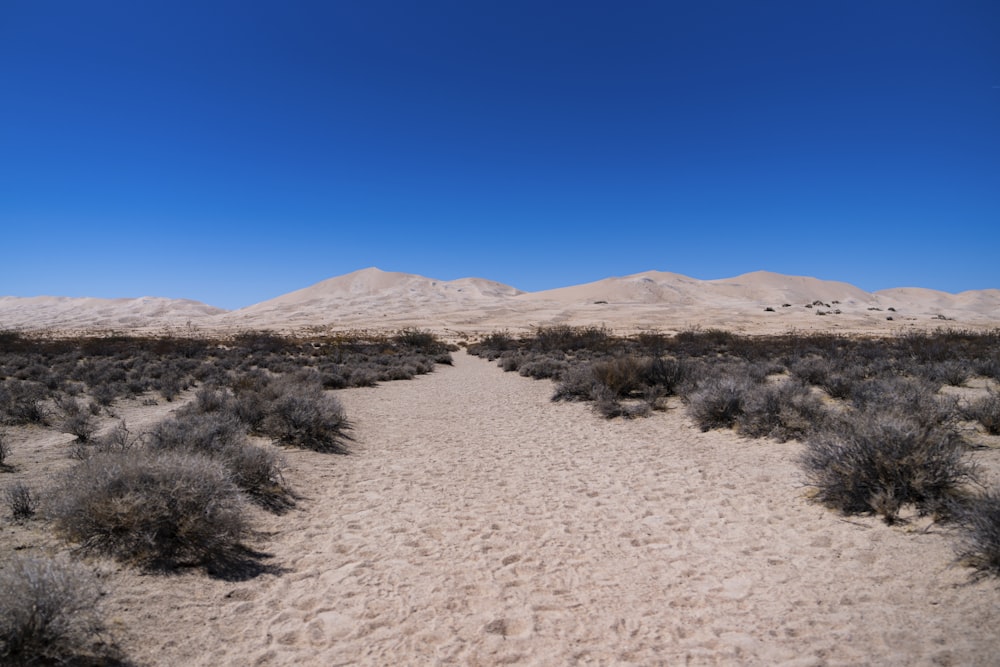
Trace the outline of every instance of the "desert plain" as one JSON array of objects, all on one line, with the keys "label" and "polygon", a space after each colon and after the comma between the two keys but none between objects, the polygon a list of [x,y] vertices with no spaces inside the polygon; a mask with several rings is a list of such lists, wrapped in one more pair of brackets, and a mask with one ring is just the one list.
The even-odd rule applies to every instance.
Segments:
[{"label": "desert plain", "polygon": [[[287,448],[282,452],[296,504],[283,514],[252,509],[261,568],[235,576],[212,576],[199,568],[154,573],[99,557],[82,558],[100,577],[106,633],[130,665],[993,665],[1000,659],[1000,580],[976,576],[957,560],[949,528],[911,512],[893,526],[874,516],[846,516],[815,502],[798,463],[802,442],[744,438],[730,429],[700,431],[676,397],[646,419],[604,419],[584,403],[552,402],[553,383],[509,373],[458,348],[452,362],[411,380],[335,390],[353,427],[347,456]],[[83,300],[51,297],[0,297],[0,329],[57,335],[103,332],[183,333],[426,329],[451,342],[468,343],[499,329],[517,334],[550,325],[599,326],[620,334],[722,329],[742,334],[830,332],[850,336],[893,336],[942,328],[990,332],[1000,327],[1000,289],[951,294],[911,287],[870,294],[848,284],[762,272],[708,282],[656,271],[534,294],[482,279],[445,281],[368,269],[236,311],[164,299]],[[66,454],[73,436],[37,426],[11,429],[11,473],[0,473],[0,480],[74,464]],[[36,522],[15,524],[5,519],[0,529],[0,558],[16,553],[72,556],[73,549]],[[151,426],[194,397],[192,388],[173,401],[122,400],[100,423],[107,430],[123,417],[135,431]],[[1000,436],[972,433],[981,481],[994,488],[1000,483]],[[996,388],[994,380],[976,378],[954,392],[974,397]]]}]

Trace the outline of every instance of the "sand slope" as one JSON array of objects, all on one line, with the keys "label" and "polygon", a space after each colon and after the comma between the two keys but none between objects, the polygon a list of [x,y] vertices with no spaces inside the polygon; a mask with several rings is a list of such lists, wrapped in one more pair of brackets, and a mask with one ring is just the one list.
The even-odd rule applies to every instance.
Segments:
[{"label": "sand slope", "polygon": [[1000,326],[1000,290],[980,290],[954,294],[918,288],[903,288],[869,293],[847,283],[759,271],[727,279],[701,280],[667,272],[651,271],[574,286],[531,293],[478,277],[447,281],[371,268],[344,275],[230,313],[194,302],[147,298],[112,300],[41,297],[33,299],[0,298],[0,328],[43,329],[118,329],[228,331],[256,328],[292,330],[308,327],[330,327],[340,329],[395,329],[408,327],[479,332],[505,328],[522,329],[554,324],[595,325],[626,331],[652,329],[668,331],[702,327],[720,327],[738,331],[829,330],[856,333],[888,333],[914,328],[956,327],[989,328]]},{"label": "sand slope", "polygon": [[127,651],[143,665],[196,665],[726,665],[995,664],[999,649],[1000,593],[994,580],[970,585],[968,570],[950,566],[953,555],[943,532],[924,523],[895,529],[866,518],[846,520],[807,501],[795,460],[800,444],[742,440],[727,432],[699,433],[678,409],[637,421],[604,421],[579,404],[550,404],[551,384],[503,373],[492,364],[457,353],[455,366],[409,381],[338,392],[356,425],[355,453],[345,458],[289,451],[290,477],[304,496],[298,509],[282,517],[264,515],[270,563],[284,570],[239,583],[205,579],[203,575],[142,576],[126,572],[109,600]]},{"label": "sand slope", "polygon": [[112,299],[57,297],[48,296],[30,297],[0,296],[0,328],[23,329],[129,329],[145,327],[179,327],[227,312],[225,310],[192,300],[151,297]]}]

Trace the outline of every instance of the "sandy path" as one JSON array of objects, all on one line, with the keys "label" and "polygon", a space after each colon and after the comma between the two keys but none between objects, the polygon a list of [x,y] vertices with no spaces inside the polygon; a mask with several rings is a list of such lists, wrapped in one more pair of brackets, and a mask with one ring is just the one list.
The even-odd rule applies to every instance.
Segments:
[{"label": "sandy path", "polygon": [[128,627],[127,651],[142,663],[235,665],[598,664],[993,664],[1000,652],[1000,592],[995,581],[968,585],[968,571],[952,566],[950,545],[941,533],[889,528],[869,519],[848,522],[804,500],[794,457],[801,445],[742,440],[729,433],[698,433],[678,408],[645,420],[607,422],[580,405],[549,403],[552,385],[502,373],[489,363],[457,353],[455,366],[418,379],[340,393],[357,431],[354,455],[330,458],[305,452],[289,452],[290,477],[305,497],[296,511],[264,520],[273,534],[264,546],[287,571],[233,584],[188,574],[174,578],[136,576],[114,599]]}]

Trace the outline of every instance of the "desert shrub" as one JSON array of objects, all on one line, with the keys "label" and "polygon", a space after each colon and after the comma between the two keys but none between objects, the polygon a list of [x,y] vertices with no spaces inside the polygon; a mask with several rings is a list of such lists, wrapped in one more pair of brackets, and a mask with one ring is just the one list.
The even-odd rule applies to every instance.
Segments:
[{"label": "desert shrub", "polygon": [[890,522],[895,520],[902,505],[915,504],[921,512],[936,511],[955,496],[961,484],[973,478],[975,470],[965,457],[966,445],[952,429],[922,421],[910,413],[895,411],[853,411],[840,417],[826,428],[809,436],[801,461],[810,483],[817,488],[820,501],[845,513],[877,513]]},{"label": "desert shrub", "polygon": [[525,352],[518,350],[508,351],[501,352],[497,359],[497,365],[505,372],[517,371],[522,361],[526,356]]},{"label": "desert shrub", "polygon": [[249,443],[244,426],[230,413],[215,412],[205,413],[192,412],[162,421],[153,428],[149,435],[149,447],[154,450],[163,451],[186,452],[208,456],[224,465],[236,485],[255,500],[266,505],[280,504],[287,500],[287,492],[281,471],[283,464],[277,452]]},{"label": "desert shrub", "polygon": [[974,369],[970,363],[964,360],[950,359],[923,366],[923,374],[929,379],[936,383],[941,383],[953,386],[962,386],[974,375]]},{"label": "desert shrub", "polygon": [[973,497],[956,504],[953,513],[953,518],[958,525],[960,538],[957,548],[958,556],[960,560],[982,572],[1000,575],[1000,491],[992,490],[979,496]]},{"label": "desert shrub", "polygon": [[552,401],[583,401],[594,400],[599,386],[590,364],[571,367],[563,372],[557,385],[555,393],[552,397]]},{"label": "desert shrub", "polygon": [[64,474],[51,500],[50,512],[60,533],[86,550],[104,553],[121,560],[149,567],[169,568],[184,564],[207,564],[227,557],[248,533],[243,497],[222,465],[203,455],[175,452],[151,452],[141,449],[122,453],[101,453],[79,463]]},{"label": "desert shrub", "polygon": [[[436,337],[433,333],[417,329],[404,329],[392,337],[392,341],[398,345],[430,355],[442,355],[447,352],[446,345]],[[450,364],[450,354],[448,357]]]},{"label": "desert shrub", "polygon": [[987,396],[976,401],[966,408],[965,412],[966,416],[979,422],[986,430],[990,435],[1000,435],[1000,396],[996,393],[992,392]]},{"label": "desert shrub", "polygon": [[690,377],[690,365],[681,360],[671,357],[658,356],[645,359],[640,368],[641,381],[644,386],[654,389],[656,394],[660,396],[668,396],[676,394],[678,390]]},{"label": "desert shrub", "polygon": [[7,470],[7,460],[11,452],[10,440],[8,433],[0,426],[0,470]]},{"label": "desert shrub", "polygon": [[167,402],[171,402],[187,387],[183,377],[180,373],[171,371],[164,374],[153,382],[153,386]]},{"label": "desert shrub", "polygon": [[26,521],[34,516],[38,507],[38,496],[31,491],[30,487],[22,482],[18,481],[7,487],[4,492],[4,498],[11,512],[12,518],[18,522]]},{"label": "desert shrub", "polygon": [[366,367],[359,367],[351,370],[348,383],[352,387],[373,387],[377,385],[378,379],[378,374],[370,368]]},{"label": "desert shrub", "polygon": [[98,436],[85,443],[79,443],[72,453],[72,457],[78,460],[84,460],[96,454],[103,453],[122,453],[140,447],[143,443],[143,435],[132,433],[128,428],[126,423],[123,419],[110,431],[102,436]]},{"label": "desert shrub", "polygon": [[100,405],[104,407],[110,407],[118,397],[128,395],[128,390],[124,383],[118,384],[105,383],[94,386],[90,389],[90,393],[94,400]]},{"label": "desert shrub", "polygon": [[819,383],[820,387],[825,390],[830,397],[838,399],[847,399],[851,397],[859,382],[863,381],[864,377],[863,369],[843,369],[828,373]]},{"label": "desert shrub", "polygon": [[953,397],[942,397],[937,394],[938,387],[925,379],[913,377],[888,376],[861,381],[854,388],[851,395],[851,402],[856,409],[868,412],[897,412],[909,414],[928,425],[948,424],[958,415],[957,400]]},{"label": "desert shrub", "polygon": [[81,406],[77,400],[70,398],[56,400],[57,406],[61,412],[61,416],[57,422],[57,428],[62,432],[76,436],[76,442],[85,443],[91,440],[97,429],[97,424],[93,415],[87,407]]},{"label": "desert shrub", "polygon": [[32,424],[46,424],[48,417],[48,412],[42,403],[48,395],[45,388],[40,384],[19,380],[10,380],[0,385],[0,421],[15,425]]},{"label": "desert shrub", "polygon": [[211,413],[223,411],[229,406],[231,396],[226,390],[217,387],[207,386],[200,389],[196,392],[194,400],[184,408],[187,411],[192,411],[200,413]]},{"label": "desert shrub", "polygon": [[702,431],[718,428],[727,428],[733,426],[743,411],[745,398],[751,389],[752,383],[748,378],[735,375],[717,375],[707,379],[687,396],[687,410],[689,414]]},{"label": "desert shrub", "polygon": [[628,419],[648,416],[652,410],[652,404],[646,400],[623,400],[602,387],[599,387],[594,398],[594,409],[600,415],[608,419],[620,417]]},{"label": "desert shrub", "polygon": [[306,386],[289,386],[279,397],[270,404],[267,415],[261,425],[261,431],[279,443],[318,451],[334,453],[346,453],[346,442],[350,439],[347,433],[350,427],[340,402],[334,397],[323,394],[322,389]]},{"label": "desert shrub", "polygon": [[531,348],[538,351],[560,351],[565,352],[582,349],[606,352],[613,347],[620,345],[620,341],[616,339],[608,329],[601,327],[576,327],[565,325],[555,325],[547,327],[537,327],[530,343]]},{"label": "desert shrub", "polygon": [[7,665],[68,664],[105,664],[102,659],[109,657],[101,648],[99,640],[103,625],[100,614],[100,592],[90,571],[76,564],[44,558],[15,557],[0,565],[0,634],[0,663]]},{"label": "desert shrub", "polygon": [[567,367],[567,363],[561,359],[548,355],[532,355],[521,362],[517,372],[522,376],[537,379],[541,379],[558,377]]},{"label": "desert shrub", "polygon": [[816,386],[822,386],[827,377],[833,372],[832,364],[825,358],[818,356],[811,356],[798,359],[791,363],[789,368],[791,375],[809,384]]},{"label": "desert shrub", "polygon": [[149,433],[149,447],[155,450],[190,451],[209,455],[213,452],[235,444],[241,444],[247,440],[244,428],[235,416],[225,413],[184,412],[172,418],[165,419],[154,426]]},{"label": "desert shrub", "polygon": [[643,381],[644,360],[631,355],[626,355],[593,364],[592,373],[597,383],[612,397],[619,398],[629,396],[642,390],[645,385]]},{"label": "desert shrub", "polygon": [[744,394],[742,409],[736,419],[736,427],[741,434],[750,437],[771,437],[782,442],[791,439],[800,439],[820,426],[824,422],[825,414],[821,401],[803,384],[793,379],[777,385],[759,385]]}]

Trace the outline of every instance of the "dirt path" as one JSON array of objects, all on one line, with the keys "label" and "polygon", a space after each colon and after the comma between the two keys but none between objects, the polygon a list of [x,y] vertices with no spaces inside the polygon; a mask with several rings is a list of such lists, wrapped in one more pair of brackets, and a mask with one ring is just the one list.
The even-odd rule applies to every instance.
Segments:
[{"label": "dirt path", "polygon": [[951,564],[950,543],[941,534],[886,527],[873,520],[844,521],[807,501],[794,460],[800,444],[742,440],[728,432],[698,433],[678,409],[637,421],[604,421],[579,404],[551,404],[552,385],[502,373],[492,364],[457,353],[454,366],[417,379],[340,393],[357,435],[353,454],[342,458],[290,451],[288,477],[304,497],[297,509],[283,516],[261,515],[271,535],[262,545],[284,571],[233,584],[193,574],[176,577],[122,575],[128,583],[112,597],[128,652],[141,663],[226,665],[761,664],[990,664],[1000,652],[1000,593],[995,583],[967,584],[968,572]]}]

